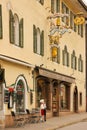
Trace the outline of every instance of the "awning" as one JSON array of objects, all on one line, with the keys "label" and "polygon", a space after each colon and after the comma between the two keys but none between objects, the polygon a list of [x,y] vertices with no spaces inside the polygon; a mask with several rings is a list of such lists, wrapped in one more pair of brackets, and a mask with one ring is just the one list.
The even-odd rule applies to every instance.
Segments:
[{"label": "awning", "polygon": [[41,68],[38,68],[39,72],[39,75],[44,76],[49,78],[58,80],[67,82],[71,83],[75,83],[75,78],[65,75],[55,72],[45,69]]}]

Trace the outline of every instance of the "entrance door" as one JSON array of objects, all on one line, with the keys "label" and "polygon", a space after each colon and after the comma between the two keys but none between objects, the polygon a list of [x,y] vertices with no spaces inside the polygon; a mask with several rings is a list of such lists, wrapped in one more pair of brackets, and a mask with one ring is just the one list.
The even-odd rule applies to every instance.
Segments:
[{"label": "entrance door", "polygon": [[53,83],[53,88],[52,101],[52,108],[53,116],[58,116],[59,114],[59,95],[58,91],[59,93],[58,88],[58,83],[56,82]]},{"label": "entrance door", "polygon": [[73,97],[75,98],[73,100],[74,112],[78,112],[78,91],[76,86],[75,88]]}]

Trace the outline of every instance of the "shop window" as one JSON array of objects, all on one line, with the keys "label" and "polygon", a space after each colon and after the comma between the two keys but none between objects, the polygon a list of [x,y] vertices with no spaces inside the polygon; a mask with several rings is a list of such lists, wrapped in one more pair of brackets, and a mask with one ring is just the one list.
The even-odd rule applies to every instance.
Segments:
[{"label": "shop window", "polygon": [[16,97],[17,95],[16,102],[16,112],[21,113],[19,112],[24,112],[25,108],[25,92],[24,85],[22,80],[19,80],[17,84],[16,90],[17,94]]},{"label": "shop window", "polygon": [[60,0],[51,0],[51,11],[52,13],[56,13],[60,12]]},{"label": "shop window", "polygon": [[78,61],[78,70],[81,72],[83,72],[83,63],[82,56],[80,54]]},{"label": "shop window", "polygon": [[9,12],[9,31],[10,39],[10,43],[11,43],[17,46],[22,47],[23,47],[23,19],[20,20],[20,22],[17,14],[13,14],[11,10]]},{"label": "shop window", "polygon": [[75,51],[73,51],[73,53],[71,55],[71,68],[76,70],[77,68],[77,57],[75,55]]},{"label": "shop window", "polygon": [[69,54],[67,50],[67,46],[65,46],[63,52],[62,50],[63,62],[64,67],[65,66],[69,66]]},{"label": "shop window", "polygon": [[2,39],[2,6],[0,4],[0,39]]},{"label": "shop window", "polygon": [[63,84],[61,84],[60,87],[60,108],[61,110],[68,109],[69,109],[69,105],[71,104],[69,104],[70,96],[70,87]]},{"label": "shop window", "polygon": [[35,25],[33,25],[33,49],[34,53],[36,53],[42,56],[44,55],[44,31],[43,30],[41,31],[38,27],[37,29]]}]

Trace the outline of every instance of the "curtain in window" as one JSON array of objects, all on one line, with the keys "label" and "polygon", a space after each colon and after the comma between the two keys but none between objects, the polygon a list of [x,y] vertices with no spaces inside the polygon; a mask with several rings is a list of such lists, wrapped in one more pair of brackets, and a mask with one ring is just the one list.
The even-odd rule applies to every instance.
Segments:
[{"label": "curtain in window", "polygon": [[10,39],[10,43],[14,43],[14,17],[12,11],[10,9],[9,14],[9,31]]},{"label": "curtain in window", "polygon": [[0,40],[2,37],[2,6],[0,4]]},{"label": "curtain in window", "polygon": [[23,39],[24,41],[23,37],[24,39],[23,34],[23,17],[20,21],[19,26],[19,46],[22,47],[23,47]]}]

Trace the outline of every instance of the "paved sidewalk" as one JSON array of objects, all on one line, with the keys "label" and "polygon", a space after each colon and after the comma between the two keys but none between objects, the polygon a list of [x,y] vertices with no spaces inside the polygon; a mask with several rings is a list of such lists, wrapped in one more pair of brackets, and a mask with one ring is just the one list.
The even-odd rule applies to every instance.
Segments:
[{"label": "paved sidewalk", "polygon": [[6,128],[3,130],[25,130],[23,129],[28,130],[55,130],[56,128],[60,128],[65,126],[68,125],[76,123],[81,121],[85,119],[87,119],[87,113],[75,113],[77,114],[73,114],[59,117],[53,117],[49,119],[47,119],[47,121],[42,123],[30,124],[26,124],[25,126],[18,128]]}]

